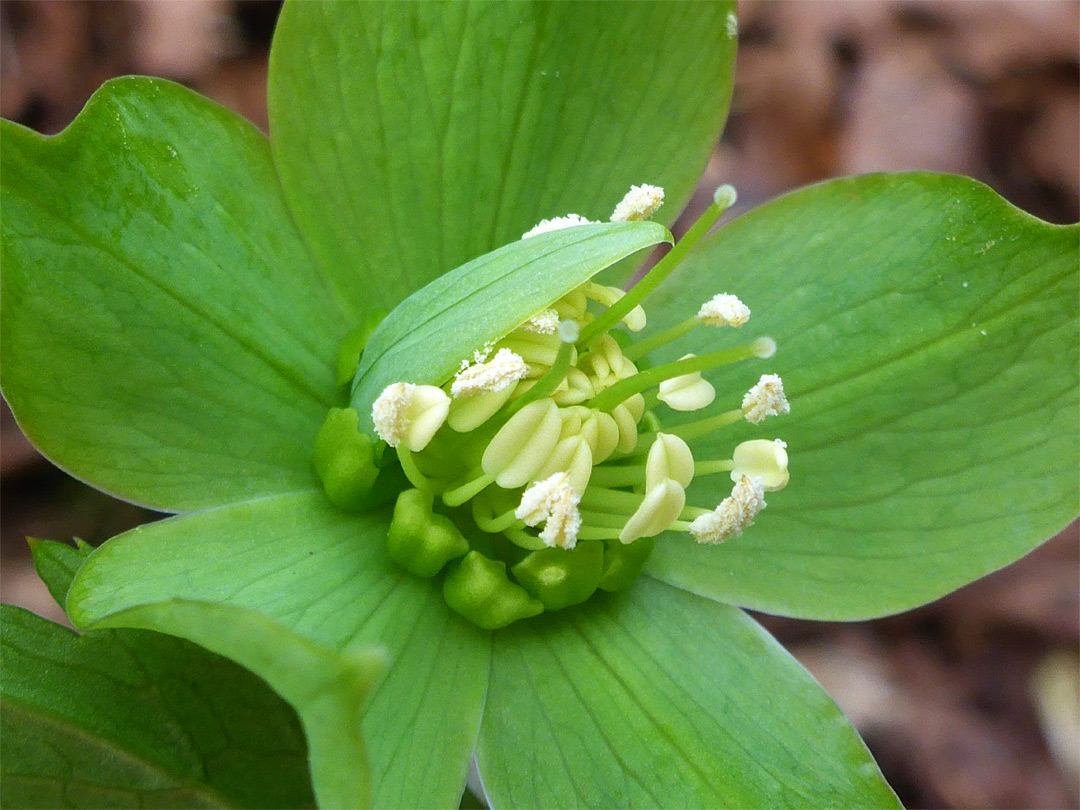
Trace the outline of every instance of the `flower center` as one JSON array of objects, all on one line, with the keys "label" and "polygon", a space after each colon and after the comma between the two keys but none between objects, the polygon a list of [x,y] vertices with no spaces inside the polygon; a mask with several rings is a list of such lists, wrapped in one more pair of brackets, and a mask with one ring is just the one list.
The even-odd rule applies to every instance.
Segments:
[{"label": "flower center", "polygon": [[[753,440],[734,446],[731,458],[696,459],[690,444],[743,419],[755,424],[789,410],[779,376],[766,374],[732,407],[665,430],[662,422],[671,411],[704,412],[719,397],[702,373],[723,365],[774,355],[777,345],[769,337],[650,367],[648,356],[701,326],[737,330],[749,321],[750,311],[735,295],[721,294],[702,304],[696,316],[636,344],[630,336],[647,325],[642,301],[735,199],[730,187],[720,188],[714,205],[646,278],[628,293],[589,281],[463,362],[457,375],[440,387],[400,382],[387,387],[374,403],[372,416],[379,438],[392,448],[411,487],[398,495],[386,545],[391,558],[418,577],[442,576],[443,595],[450,606],[478,626],[491,629],[583,602],[597,591],[622,591],[632,586],[644,568],[657,536],[666,531],[687,533],[700,543],[715,544],[742,533],[765,506],[764,493],[784,487],[788,481],[786,444],[779,440]],[[358,414],[347,409],[333,409],[317,439],[315,463],[331,501],[352,506],[371,485],[370,461],[380,449],[356,429]],[[686,489],[695,477],[727,473],[735,487],[714,510],[686,505]],[[612,215],[626,220],[651,215],[662,199],[662,190],[645,185],[632,190]],[[543,222],[543,228],[572,227],[589,221],[575,215]]]}]

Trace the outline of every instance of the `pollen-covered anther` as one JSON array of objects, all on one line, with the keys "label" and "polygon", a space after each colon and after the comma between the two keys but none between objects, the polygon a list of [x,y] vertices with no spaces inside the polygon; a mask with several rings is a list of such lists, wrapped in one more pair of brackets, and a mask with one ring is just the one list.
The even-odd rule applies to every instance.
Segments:
[{"label": "pollen-covered anther", "polygon": [[784,392],[781,378],[774,374],[765,374],[760,377],[759,382],[752,387],[743,398],[742,407],[744,418],[749,422],[756,424],[771,416],[786,414],[790,413],[790,406]]},{"label": "pollen-covered anther", "polygon": [[544,335],[553,335],[557,333],[560,325],[560,320],[558,312],[554,308],[544,310],[532,317],[521,325],[520,329],[525,332]]},{"label": "pollen-covered anther", "polygon": [[450,398],[442,389],[429,385],[417,385],[400,382],[387,386],[375,401],[372,408],[372,418],[376,432],[379,437],[395,448],[403,444],[412,452],[423,450],[446,419],[450,405]]},{"label": "pollen-covered anther", "polygon": [[750,319],[751,311],[737,296],[725,293],[716,295],[702,305],[697,316],[699,321],[706,325],[718,327],[730,326],[738,328],[744,325]]},{"label": "pollen-covered anther", "polygon": [[757,480],[765,491],[776,491],[784,488],[789,480],[787,445],[783,440],[752,440],[740,443],[733,452],[731,480],[737,482],[744,476]]},{"label": "pollen-covered anther", "polygon": [[451,388],[451,394],[456,399],[470,396],[486,391],[494,392],[502,391],[528,375],[529,369],[522,357],[507,348],[501,348],[492,359],[486,362],[470,366],[457,374]]},{"label": "pollen-covered anther", "polygon": [[616,207],[610,218],[610,222],[628,222],[641,221],[647,219],[660,208],[664,200],[664,190],[656,186],[644,184],[638,186],[633,186]]},{"label": "pollen-covered anther", "polygon": [[600,224],[599,221],[593,221],[577,214],[572,213],[565,216],[556,217],[542,220],[531,229],[523,234],[521,238],[524,239],[542,234],[580,225],[595,224]]},{"label": "pollen-covered anther", "polygon": [[578,507],[581,498],[574,489],[566,472],[558,472],[530,486],[523,494],[514,516],[531,527],[544,523],[544,528],[540,533],[540,538],[547,546],[571,549],[575,547],[582,519]]},{"label": "pollen-covered anther", "polygon": [[[715,398],[715,389],[709,382],[703,379],[699,371],[666,380],[660,383],[657,399],[676,411],[695,411],[706,407],[712,403]],[[679,359],[685,360],[696,356],[692,354],[688,354]]]},{"label": "pollen-covered anther", "polygon": [[690,526],[690,533],[700,544],[718,544],[733,536],[738,536],[753,523],[753,519],[766,506],[763,488],[757,479],[743,475],[735,485],[730,496],[720,503],[713,512],[706,513],[693,521]]}]

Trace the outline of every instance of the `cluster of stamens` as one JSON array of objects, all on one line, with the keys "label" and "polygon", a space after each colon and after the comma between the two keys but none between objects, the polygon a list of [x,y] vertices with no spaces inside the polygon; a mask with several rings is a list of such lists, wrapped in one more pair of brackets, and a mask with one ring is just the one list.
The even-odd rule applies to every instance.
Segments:
[{"label": "cluster of stamens", "polygon": [[[474,623],[491,628],[584,601],[597,589],[617,591],[630,586],[644,567],[656,536],[666,531],[687,533],[700,543],[715,544],[742,533],[765,506],[765,493],[787,485],[787,446],[780,440],[752,440],[737,445],[729,459],[695,459],[692,443],[742,419],[754,424],[789,410],[779,376],[765,374],[732,409],[662,430],[664,411],[697,412],[711,406],[718,394],[701,372],[745,359],[772,357],[776,347],[771,338],[643,369],[640,362],[698,326],[738,330],[750,319],[750,310],[734,295],[723,293],[702,304],[695,317],[636,344],[610,328],[621,322],[631,334],[647,326],[640,301],[657,280],[639,293],[587,282],[500,339],[477,350],[443,386],[392,384],[374,402],[372,417],[378,437],[395,450],[402,470],[413,487],[399,497],[387,543],[392,558],[415,573],[430,577],[450,566],[442,586],[448,604]],[[712,510],[687,505],[686,491],[695,477],[727,473],[733,483],[731,494]],[[662,189],[636,186],[616,209],[613,221],[632,221],[650,217],[663,199]],[[584,218],[573,215],[543,222],[524,236],[590,222]],[[718,193],[711,224],[734,195],[725,186]]]}]

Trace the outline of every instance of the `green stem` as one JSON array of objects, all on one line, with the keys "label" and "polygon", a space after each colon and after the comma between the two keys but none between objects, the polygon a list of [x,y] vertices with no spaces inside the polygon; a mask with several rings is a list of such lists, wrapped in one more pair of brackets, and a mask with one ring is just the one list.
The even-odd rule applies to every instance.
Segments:
[{"label": "green stem", "polygon": [[589,482],[594,486],[605,487],[621,487],[644,483],[644,468],[638,464],[632,466],[600,466],[593,469]]},{"label": "green stem", "polygon": [[599,512],[584,510],[581,512],[583,524],[595,527],[620,530],[624,527],[629,515],[616,515],[604,512]]},{"label": "green stem", "polygon": [[574,346],[573,342],[563,342],[560,346],[558,353],[554,362],[547,372],[538,383],[504,409],[501,417],[503,425],[511,417],[529,403],[551,396],[556,390],[566,376],[569,370]]},{"label": "green stem", "polygon": [[743,418],[743,413],[741,409],[734,409],[715,416],[668,428],[665,432],[673,434],[681,438],[686,442],[700,437],[719,429],[735,423]]},{"label": "green stem", "polygon": [[432,483],[422,474],[416,464],[411,452],[403,444],[396,449],[399,462],[403,472],[410,483],[417,489],[430,493],[433,489]]},{"label": "green stem", "polygon": [[619,513],[627,510],[631,513],[636,510],[643,500],[643,495],[598,487],[588,487],[582,497],[581,504],[584,509],[596,509],[602,511]]},{"label": "green stem", "polygon": [[679,516],[680,520],[685,521],[691,521],[706,514],[710,514],[713,510],[711,510],[687,506],[682,511]]},{"label": "green stem", "polygon": [[623,354],[631,361],[635,361],[679,338],[693,330],[700,322],[696,315],[670,328],[639,342],[635,343],[623,350]]},{"label": "green stem", "polygon": [[760,338],[750,344],[687,358],[658,366],[624,379],[603,391],[585,404],[588,407],[609,412],[632,396],[653,387],[666,380],[759,356],[770,356],[775,349],[775,344],[770,338]]},{"label": "green stem", "polygon": [[471,498],[478,494],[496,479],[493,475],[482,474],[464,484],[443,493],[442,500],[447,506],[454,507],[462,505]]},{"label": "green stem", "polygon": [[584,329],[578,342],[579,347],[586,349],[601,336],[621,321],[623,317],[655,290],[685,257],[688,252],[703,238],[717,221],[723,212],[721,205],[714,201],[696,222],[673,247],[644,277],[621,298]]},{"label": "green stem", "polygon": [[700,476],[723,472],[731,471],[734,466],[733,460],[726,460],[702,461],[694,463],[694,472],[695,476]]}]

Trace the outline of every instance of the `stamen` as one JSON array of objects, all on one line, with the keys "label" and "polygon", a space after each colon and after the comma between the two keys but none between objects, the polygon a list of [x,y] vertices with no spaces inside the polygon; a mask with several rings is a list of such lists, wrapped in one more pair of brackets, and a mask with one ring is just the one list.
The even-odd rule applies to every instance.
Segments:
[{"label": "stamen", "polygon": [[727,208],[734,204],[736,197],[735,189],[727,184],[718,188],[714,195],[714,201],[696,222],[661,260],[624,296],[585,328],[578,342],[580,347],[587,348],[601,335],[608,331],[636,306],[640,305],[674,269],[686,255],[708,232]]},{"label": "stamen", "polygon": [[554,309],[546,309],[531,318],[519,327],[523,331],[531,333],[546,335],[553,335],[558,331],[559,323],[559,313]]},{"label": "stamen", "polygon": [[372,418],[376,432],[389,445],[396,448],[403,443],[413,452],[423,450],[445,420],[449,411],[450,399],[440,388],[428,385],[416,385],[408,383],[394,383],[387,387],[373,403]]},{"label": "stamen", "polygon": [[770,338],[761,338],[747,345],[687,358],[643,371],[612,386],[594,397],[587,405],[600,410],[610,411],[627,398],[655,386],[668,379],[725,365],[756,357],[771,357],[775,352],[776,346],[775,341]]},{"label": "stamen", "polygon": [[766,374],[760,377],[759,382],[752,387],[744,397],[742,404],[743,414],[747,421],[756,424],[771,416],[790,413],[790,406],[785,396],[781,379],[778,375]]},{"label": "stamen", "polygon": [[744,476],[759,481],[764,491],[776,491],[784,488],[789,480],[787,445],[784,441],[777,439],[772,441],[768,440],[754,440],[743,442],[735,448],[730,468],[732,480],[737,482]]},{"label": "stamen", "polygon": [[733,488],[731,496],[722,501],[713,512],[704,514],[693,521],[690,526],[690,532],[699,543],[708,544],[718,544],[732,536],[738,536],[753,523],[754,517],[766,506],[763,490],[759,482],[754,479],[744,475]]},{"label": "stamen", "polygon": [[580,225],[595,224],[600,224],[599,221],[593,221],[579,215],[571,213],[565,216],[551,218],[542,220],[531,229],[523,234],[521,238],[524,239],[546,233]]},{"label": "stamen", "polygon": [[558,333],[561,343],[556,357],[547,373],[523,395],[507,408],[506,415],[512,417],[528,404],[552,396],[564,381],[570,368],[572,359],[576,351],[575,342],[579,334],[579,325],[574,320],[564,320],[559,323]]},{"label": "stamen", "polygon": [[505,389],[527,376],[529,369],[523,359],[509,349],[501,348],[490,361],[471,366],[457,374],[451,388],[451,393],[454,398],[466,398],[482,392],[497,392]]},{"label": "stamen", "polygon": [[751,314],[750,310],[738,297],[728,294],[718,294],[702,305],[697,316],[701,323],[715,327],[730,326],[739,328],[747,322]]},{"label": "stamen", "polygon": [[[586,297],[609,308],[626,295],[624,291],[616,287],[606,286],[591,282],[587,282],[583,287]],[[622,320],[631,332],[640,332],[647,324],[647,318],[644,309],[640,306],[636,306],[626,313]]]},{"label": "stamen", "polygon": [[666,530],[679,516],[685,505],[685,490],[679,483],[671,479],[665,479],[648,492],[638,508],[628,520],[619,535],[620,542],[628,544],[642,537],[652,537]]},{"label": "stamen", "polygon": [[[700,371],[689,374],[683,375],[666,380],[659,384],[658,400],[662,402],[672,409],[678,411],[693,411],[703,409],[712,403],[715,398],[715,388],[708,382],[702,378]],[[682,360],[696,357],[692,354],[686,354]]]},{"label": "stamen", "polygon": [[582,519],[578,507],[580,498],[571,485],[568,475],[562,471],[530,486],[522,496],[521,503],[514,515],[528,526],[538,526],[542,521],[545,525],[539,536],[547,546],[569,549],[574,548]]},{"label": "stamen", "polygon": [[610,218],[610,222],[628,222],[641,221],[647,219],[660,208],[664,200],[664,190],[660,187],[645,184],[638,186],[633,186],[616,207]]},{"label": "stamen", "polygon": [[668,433],[659,433],[651,446],[646,463],[646,494],[666,479],[673,479],[683,487],[688,487],[695,473],[695,463],[690,449],[683,439]]}]

